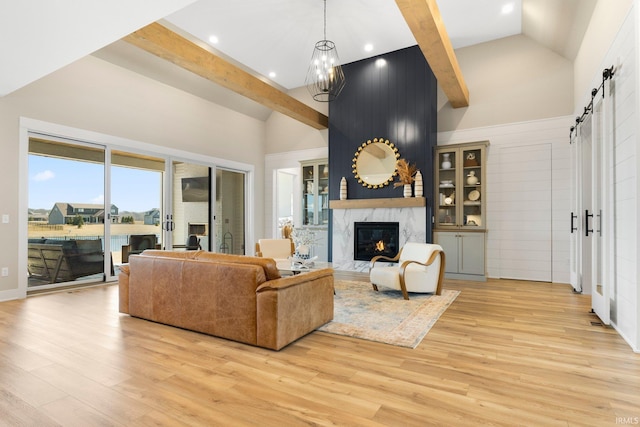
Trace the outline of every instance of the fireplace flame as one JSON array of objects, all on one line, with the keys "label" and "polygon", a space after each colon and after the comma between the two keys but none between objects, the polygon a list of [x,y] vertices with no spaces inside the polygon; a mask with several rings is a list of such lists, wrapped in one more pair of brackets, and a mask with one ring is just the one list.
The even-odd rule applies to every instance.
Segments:
[{"label": "fireplace flame", "polygon": [[376,243],[376,250],[379,251],[384,251],[385,247],[384,242],[381,240]]}]

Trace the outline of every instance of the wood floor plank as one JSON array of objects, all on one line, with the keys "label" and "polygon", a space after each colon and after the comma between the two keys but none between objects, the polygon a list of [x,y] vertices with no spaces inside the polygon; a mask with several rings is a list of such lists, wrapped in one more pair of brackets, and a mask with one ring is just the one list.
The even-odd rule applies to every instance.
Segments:
[{"label": "wood floor plank", "polygon": [[42,412],[61,425],[71,427],[85,427],[89,426],[100,427],[117,426],[121,424],[115,422],[110,416],[105,416],[100,413],[91,407],[69,396],[63,398],[46,404],[41,407]]},{"label": "wood floor plank", "polygon": [[[640,355],[634,353],[615,330],[592,323],[598,321],[590,311],[590,296],[575,294],[568,285],[508,280],[489,280],[485,283],[445,280],[445,288],[462,291],[415,350],[319,332],[312,333],[276,352],[118,314],[117,285],[68,290],[0,304],[0,425],[39,425],[216,426],[377,425],[381,426],[476,425],[588,426],[617,425],[619,419],[640,417]],[[367,280],[364,274],[336,272],[336,278]]]},{"label": "wood floor plank", "polygon": [[51,427],[60,425],[48,417],[40,411],[6,390],[0,387],[0,426],[4,427],[27,426]]}]

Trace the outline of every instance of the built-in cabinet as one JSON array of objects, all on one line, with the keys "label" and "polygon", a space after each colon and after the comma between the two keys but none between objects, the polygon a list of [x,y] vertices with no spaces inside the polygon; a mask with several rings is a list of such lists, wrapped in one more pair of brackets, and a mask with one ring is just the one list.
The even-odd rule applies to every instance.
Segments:
[{"label": "built-in cabinet", "polygon": [[301,173],[302,181],[301,185],[302,195],[302,219],[300,228],[309,230],[314,235],[314,242],[311,246],[311,256],[317,256],[318,261],[327,261],[328,257],[328,236],[329,210],[329,167],[327,159],[308,160],[301,162]]},{"label": "built-in cabinet", "polygon": [[328,193],[329,177],[329,166],[326,159],[301,162],[302,170],[302,226],[317,225],[328,225],[329,219],[329,197]]},{"label": "built-in cabinet", "polygon": [[472,275],[482,277],[485,275],[485,232],[447,232],[434,232],[434,239],[444,250],[446,258],[445,273],[452,275]]},{"label": "built-in cabinet", "polygon": [[485,194],[486,190],[486,151],[488,141],[473,143],[442,146],[436,148],[435,165],[435,184],[436,206],[434,218],[434,241],[442,246],[446,255],[446,273],[451,277],[455,275],[472,279],[485,279],[485,244],[486,222]]}]

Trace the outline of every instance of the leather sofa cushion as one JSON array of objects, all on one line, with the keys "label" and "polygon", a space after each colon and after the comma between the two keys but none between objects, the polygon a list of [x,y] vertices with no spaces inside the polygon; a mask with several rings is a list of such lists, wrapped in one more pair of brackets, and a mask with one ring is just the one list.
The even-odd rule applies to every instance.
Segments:
[{"label": "leather sofa cushion", "polygon": [[262,267],[267,280],[273,280],[281,277],[275,260],[271,258],[264,258],[241,255],[236,255],[220,253],[215,253],[201,250],[193,251],[176,251],[154,250],[145,250],[142,255],[147,256],[156,256],[176,258],[187,259],[192,259],[213,262],[221,262],[239,264],[256,265]]},{"label": "leather sofa cushion", "polygon": [[241,264],[256,265],[262,267],[264,271],[267,280],[272,280],[280,278],[281,276],[274,259],[270,258],[264,258],[240,255],[236,255],[217,253],[213,253],[204,251],[200,251],[194,258],[200,260],[205,260],[209,261]]}]

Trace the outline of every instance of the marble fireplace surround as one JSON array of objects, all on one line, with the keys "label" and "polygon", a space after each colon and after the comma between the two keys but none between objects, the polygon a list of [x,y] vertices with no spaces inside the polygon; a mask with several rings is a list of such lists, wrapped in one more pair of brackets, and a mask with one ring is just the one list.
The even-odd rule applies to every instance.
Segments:
[{"label": "marble fireplace surround", "polygon": [[354,222],[399,222],[399,243],[401,248],[407,241],[426,242],[426,211],[424,198],[411,198],[409,200],[399,198],[395,204],[396,199],[379,199],[381,203],[375,203],[376,199],[331,201],[332,215],[332,264],[334,269],[341,270],[363,272],[368,272],[369,266],[369,261],[354,261]]}]

